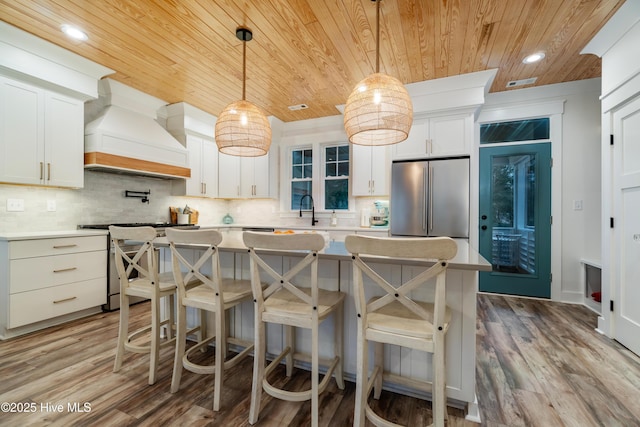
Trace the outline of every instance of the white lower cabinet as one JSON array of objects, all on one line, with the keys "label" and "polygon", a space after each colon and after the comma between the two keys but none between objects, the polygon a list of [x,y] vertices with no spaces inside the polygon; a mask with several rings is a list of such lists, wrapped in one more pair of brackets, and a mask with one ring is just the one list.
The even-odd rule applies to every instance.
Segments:
[{"label": "white lower cabinet", "polygon": [[100,306],[106,303],[107,257],[107,246],[106,235],[91,236],[5,239],[0,240],[0,303],[2,310],[0,317],[0,338],[6,338],[50,326],[68,318],[84,310],[94,308],[98,311]]}]

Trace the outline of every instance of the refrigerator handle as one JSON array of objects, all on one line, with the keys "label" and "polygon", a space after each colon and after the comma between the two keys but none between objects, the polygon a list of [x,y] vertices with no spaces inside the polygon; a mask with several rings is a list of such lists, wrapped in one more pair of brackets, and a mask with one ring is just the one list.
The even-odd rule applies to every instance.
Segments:
[{"label": "refrigerator handle", "polygon": [[[423,230],[427,231],[427,206],[425,206],[425,202],[427,201],[423,199],[422,220],[422,226]],[[427,172],[427,167],[429,166],[426,166],[422,168],[423,181],[423,197],[424,199],[424,191],[428,191]],[[431,195],[427,195],[428,198]]]},{"label": "refrigerator handle", "polygon": [[429,227],[428,231],[431,232],[433,229],[433,169],[430,163],[429,166],[429,177],[428,186],[429,184],[428,193],[429,218]]}]

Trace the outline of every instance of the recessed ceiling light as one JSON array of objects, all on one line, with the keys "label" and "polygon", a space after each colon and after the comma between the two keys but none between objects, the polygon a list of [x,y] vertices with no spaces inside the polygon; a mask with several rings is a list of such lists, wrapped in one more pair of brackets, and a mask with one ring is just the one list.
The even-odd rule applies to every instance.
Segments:
[{"label": "recessed ceiling light", "polygon": [[530,55],[524,58],[523,61],[524,64],[529,64],[537,62],[541,60],[546,56],[543,52],[539,52]]},{"label": "recessed ceiling light", "polygon": [[299,105],[294,105],[288,106],[288,109],[292,111],[296,111],[305,109],[309,108],[307,104],[297,104]]},{"label": "recessed ceiling light", "polygon": [[88,39],[88,35],[83,31],[77,27],[71,25],[65,24],[61,26],[61,30],[68,36],[76,40],[83,41],[89,40]]}]

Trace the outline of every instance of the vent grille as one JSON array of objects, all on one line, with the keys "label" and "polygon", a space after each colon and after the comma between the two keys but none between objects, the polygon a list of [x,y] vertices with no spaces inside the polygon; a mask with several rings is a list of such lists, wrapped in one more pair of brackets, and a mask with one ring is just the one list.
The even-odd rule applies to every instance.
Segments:
[{"label": "vent grille", "polygon": [[509,81],[506,86],[508,88],[520,86],[533,84],[537,81],[537,77],[533,77],[533,78],[524,79],[520,80]]}]

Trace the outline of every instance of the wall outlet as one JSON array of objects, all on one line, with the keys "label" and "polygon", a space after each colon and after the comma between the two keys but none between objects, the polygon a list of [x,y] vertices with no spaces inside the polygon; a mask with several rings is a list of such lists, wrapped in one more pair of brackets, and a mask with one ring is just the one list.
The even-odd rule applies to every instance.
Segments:
[{"label": "wall outlet", "polygon": [[56,200],[47,200],[47,211],[50,212],[55,212],[56,210]]},{"label": "wall outlet", "polygon": [[574,200],[573,203],[573,209],[576,210],[582,210],[583,208],[583,201],[581,200]]},{"label": "wall outlet", "polygon": [[20,212],[24,211],[24,199],[7,199],[7,201],[6,208],[7,212]]}]

